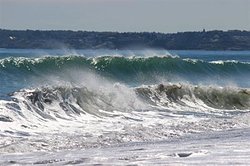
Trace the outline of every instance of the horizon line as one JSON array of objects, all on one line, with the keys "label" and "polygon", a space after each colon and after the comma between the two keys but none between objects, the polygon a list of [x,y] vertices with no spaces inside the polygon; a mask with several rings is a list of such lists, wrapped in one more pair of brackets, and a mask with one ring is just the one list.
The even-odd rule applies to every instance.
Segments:
[{"label": "horizon line", "polygon": [[11,31],[44,31],[42,32],[51,31],[63,31],[80,32],[88,32],[105,33],[150,33],[167,34],[175,34],[180,33],[197,32],[212,32],[216,31],[223,32],[231,32],[235,31],[246,32],[250,32],[250,30],[246,30],[242,29],[241,30],[237,29],[233,29],[223,30],[219,29],[207,30],[205,28],[199,31],[197,30],[178,31],[174,32],[168,32],[150,31],[108,31],[88,30],[79,30],[61,29],[18,29],[10,29],[0,28],[0,30]]}]

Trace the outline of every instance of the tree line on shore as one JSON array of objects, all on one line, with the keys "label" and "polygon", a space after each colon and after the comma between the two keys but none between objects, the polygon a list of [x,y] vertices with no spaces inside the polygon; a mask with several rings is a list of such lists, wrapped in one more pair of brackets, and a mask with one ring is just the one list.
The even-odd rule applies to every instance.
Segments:
[{"label": "tree line on shore", "polygon": [[83,31],[75,31],[53,30],[46,31],[34,30],[12,30],[0,29],[0,48],[23,48],[46,49],[63,48],[86,49],[135,49],[148,48],[157,49],[180,50],[250,50],[250,31],[242,31],[238,30],[222,31],[217,30],[211,31],[189,32],[167,33],[169,34],[152,32],[126,32],[122,33],[118,32],[105,32]]}]

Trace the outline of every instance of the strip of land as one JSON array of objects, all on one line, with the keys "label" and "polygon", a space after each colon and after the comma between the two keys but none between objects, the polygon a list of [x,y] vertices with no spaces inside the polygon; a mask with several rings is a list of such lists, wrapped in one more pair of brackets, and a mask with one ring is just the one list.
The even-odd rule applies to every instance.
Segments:
[{"label": "strip of land", "polygon": [[123,33],[115,32],[101,32],[79,31],[74,31],[52,30],[48,31],[32,30],[10,30],[0,29],[0,48],[17,48],[48,49],[63,48],[86,49],[135,49],[148,48],[157,49],[180,50],[250,50],[250,31],[241,31],[237,30],[223,31],[205,31],[205,30],[198,32],[183,32],[167,34],[152,32],[140,32],[142,33],[130,32]]}]

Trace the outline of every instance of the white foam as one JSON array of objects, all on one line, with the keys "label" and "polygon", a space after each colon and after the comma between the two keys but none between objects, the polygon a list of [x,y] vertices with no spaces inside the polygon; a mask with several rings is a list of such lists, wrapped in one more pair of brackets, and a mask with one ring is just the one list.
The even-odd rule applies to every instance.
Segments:
[{"label": "white foam", "polygon": [[[1,101],[0,106],[0,114],[11,118],[14,122],[6,122],[0,121],[0,133],[11,139],[18,140],[20,139],[15,137],[28,138],[24,135],[20,135],[20,133],[28,133],[28,137],[34,141],[34,146],[26,150],[35,151],[41,148],[39,143],[35,141],[41,138],[49,145],[41,149],[54,150],[59,147],[63,149],[72,148],[77,148],[76,140],[65,143],[68,139],[68,136],[78,134],[84,147],[86,147],[117,144],[123,142],[153,141],[176,137],[190,133],[195,133],[216,130],[223,130],[242,126],[247,123],[237,120],[237,118],[232,119],[230,112],[238,110],[224,110],[212,108],[208,106],[201,100],[191,96],[185,96],[179,99],[180,102],[173,102],[163,93],[156,93],[157,85],[147,86],[145,85],[139,88],[149,88],[151,93],[150,100],[156,103],[152,105],[144,101],[136,95],[136,88],[130,88],[121,83],[116,83],[113,81],[105,79],[93,73],[77,71],[67,71],[68,73],[65,72],[65,76],[70,76],[71,83],[68,82],[66,77],[62,80],[56,78],[52,75],[42,79],[52,79],[45,88],[39,87],[35,89],[26,89],[15,93],[14,96],[18,102],[12,101]],[[45,91],[47,88],[56,98],[51,104],[43,102],[44,110],[38,109],[37,103],[33,104],[27,97],[36,91]],[[90,93],[90,96],[74,96],[73,93],[78,93],[77,88],[82,88],[83,93]],[[80,114],[76,113],[68,104],[72,105],[80,111]],[[60,87],[65,89],[66,95],[62,95],[62,91],[55,89]],[[184,88],[195,88],[195,86],[185,85],[178,85]],[[61,105],[62,101],[66,104],[67,110],[66,112]],[[53,118],[43,118],[40,114],[51,117]],[[7,151],[11,149],[6,147],[1,151]],[[17,147],[14,152],[23,151]],[[224,116],[228,117],[228,121],[224,122]],[[82,102],[84,105],[79,104],[81,99],[86,100]],[[21,108],[10,106],[16,104]],[[171,83],[167,86],[176,86]],[[61,139],[61,143],[56,141]],[[156,101],[155,97],[159,98]]]}]

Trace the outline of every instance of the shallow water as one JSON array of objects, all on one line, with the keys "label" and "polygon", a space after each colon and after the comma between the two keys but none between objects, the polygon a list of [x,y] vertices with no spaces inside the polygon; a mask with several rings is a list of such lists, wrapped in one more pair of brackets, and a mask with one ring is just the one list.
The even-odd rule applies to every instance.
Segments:
[{"label": "shallow water", "polygon": [[177,139],[170,139],[166,141],[144,142],[129,143],[103,147],[99,148],[91,148],[86,150],[82,150],[79,148],[69,150],[65,150],[53,152],[17,153],[2,154],[0,158],[0,163],[4,165],[11,165],[15,164],[20,165],[51,165],[97,165],[156,165],[200,165],[202,162],[202,165],[248,165],[250,161],[250,145],[249,141],[250,135],[249,129],[240,129],[236,130],[231,130],[224,132],[215,132],[203,134],[195,134]]}]

